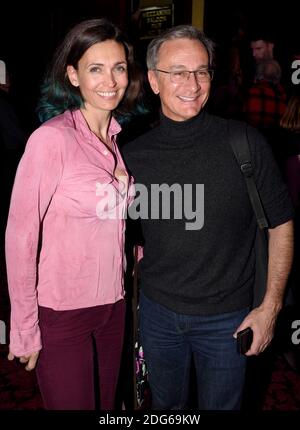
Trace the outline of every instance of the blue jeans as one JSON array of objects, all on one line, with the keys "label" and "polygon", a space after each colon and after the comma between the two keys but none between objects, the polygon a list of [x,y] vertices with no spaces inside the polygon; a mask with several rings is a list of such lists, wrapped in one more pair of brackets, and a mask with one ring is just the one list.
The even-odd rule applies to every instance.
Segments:
[{"label": "blue jeans", "polygon": [[199,410],[237,410],[241,407],[246,365],[246,357],[238,354],[235,340],[232,335],[249,311],[248,309],[217,315],[203,316],[178,314],[151,300],[141,293],[140,298],[140,330],[141,340],[149,373],[149,380],[152,396],[152,409],[171,410],[180,410],[186,408],[189,392],[189,385],[190,373],[192,358],[194,361],[197,378],[198,406]]}]

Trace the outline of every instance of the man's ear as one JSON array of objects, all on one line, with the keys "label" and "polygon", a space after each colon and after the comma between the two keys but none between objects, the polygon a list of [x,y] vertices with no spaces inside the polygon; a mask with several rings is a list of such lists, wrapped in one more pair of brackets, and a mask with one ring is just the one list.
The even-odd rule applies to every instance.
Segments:
[{"label": "man's ear", "polygon": [[157,73],[153,70],[149,70],[148,73],[148,79],[152,90],[155,94],[159,94],[159,87]]},{"label": "man's ear", "polygon": [[78,79],[78,75],[76,70],[72,65],[68,65],[67,67],[67,71],[66,71],[70,82],[73,86],[78,87],[79,85]]}]

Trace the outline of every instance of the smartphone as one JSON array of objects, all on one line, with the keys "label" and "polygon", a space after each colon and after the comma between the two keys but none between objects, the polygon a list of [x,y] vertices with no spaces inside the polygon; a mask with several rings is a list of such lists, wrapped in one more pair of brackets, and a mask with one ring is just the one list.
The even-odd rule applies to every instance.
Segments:
[{"label": "smartphone", "polygon": [[253,332],[251,328],[249,327],[237,333],[237,349],[238,353],[243,354],[244,354],[250,349],[253,339]]}]

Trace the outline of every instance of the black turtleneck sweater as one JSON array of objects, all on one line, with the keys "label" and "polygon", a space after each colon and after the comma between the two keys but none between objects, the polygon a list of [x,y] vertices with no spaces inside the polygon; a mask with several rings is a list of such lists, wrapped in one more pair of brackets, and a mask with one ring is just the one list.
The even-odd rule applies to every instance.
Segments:
[{"label": "black turtleneck sweater", "polygon": [[[183,190],[184,184],[193,184],[193,198],[194,210],[196,202],[195,195],[196,184],[204,184],[204,224],[200,230],[186,230],[186,224],[190,219],[149,219],[141,219],[142,229],[145,241],[144,256],[139,265],[141,288],[147,297],[178,313],[206,315],[234,311],[250,305],[251,300],[254,272],[254,252],[253,247],[256,229],[256,222],[247,191],[246,184],[230,146],[227,128],[227,121],[201,112],[198,116],[183,122],[175,122],[162,115],[160,125],[123,147],[123,153],[125,161],[136,182],[147,187],[150,196],[151,184],[180,184]],[[249,128],[249,140],[255,172],[256,180],[270,226],[274,227],[288,221],[293,215],[293,210],[285,188],[268,146],[261,135],[254,128]],[[151,198],[147,213],[151,214]]]}]

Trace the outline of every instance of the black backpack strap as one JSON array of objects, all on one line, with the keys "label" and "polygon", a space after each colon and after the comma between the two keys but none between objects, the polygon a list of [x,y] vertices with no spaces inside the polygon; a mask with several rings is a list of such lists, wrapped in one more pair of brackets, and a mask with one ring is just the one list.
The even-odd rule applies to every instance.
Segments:
[{"label": "black backpack strap", "polygon": [[257,221],[259,228],[263,229],[268,227],[268,224],[254,178],[254,175],[248,139],[246,124],[232,120],[228,120],[229,141],[238,163],[245,179],[250,199]]}]

